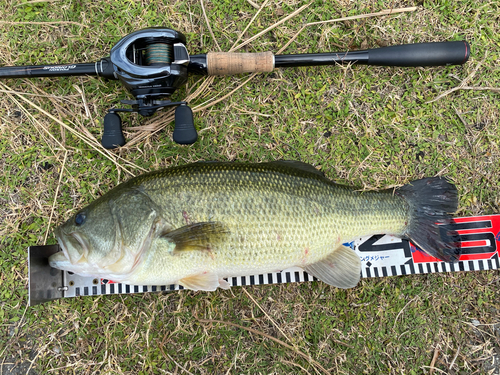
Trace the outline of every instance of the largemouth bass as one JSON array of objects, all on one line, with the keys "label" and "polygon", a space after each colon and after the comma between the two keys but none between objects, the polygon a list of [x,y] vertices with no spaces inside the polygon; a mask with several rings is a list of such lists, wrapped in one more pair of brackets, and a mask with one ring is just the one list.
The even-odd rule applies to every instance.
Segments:
[{"label": "largemouth bass", "polygon": [[390,234],[408,238],[429,254],[447,262],[457,261],[461,249],[441,238],[437,223],[448,222],[458,203],[456,187],[443,178],[429,178],[415,181],[398,189],[379,191],[361,191],[332,182],[311,165],[291,160],[257,164],[201,162],[148,173],[131,179],[119,185],[81,210],[54,231],[62,251],[50,257],[50,266],[83,275],[104,278],[133,285],[160,285],[179,284],[189,289],[210,291],[230,286],[223,278],[273,272],[297,266],[326,283],[341,288],[354,287],[359,281],[361,264],[358,255],[344,244],[359,236],[374,234]]}]

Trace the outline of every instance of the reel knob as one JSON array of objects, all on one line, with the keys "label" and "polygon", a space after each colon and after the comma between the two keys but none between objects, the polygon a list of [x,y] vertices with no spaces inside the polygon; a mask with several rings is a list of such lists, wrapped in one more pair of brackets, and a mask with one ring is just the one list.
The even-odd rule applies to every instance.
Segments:
[{"label": "reel knob", "polygon": [[121,120],[120,116],[117,113],[110,112],[105,115],[103,122],[104,128],[101,142],[104,148],[109,149],[113,149],[119,146],[123,146],[126,142],[122,131]]},{"label": "reel knob", "polygon": [[196,130],[194,126],[193,114],[191,108],[184,104],[182,104],[176,108],[175,113],[175,125],[173,135],[173,139],[176,143],[181,144],[193,144],[197,139],[197,134]]}]

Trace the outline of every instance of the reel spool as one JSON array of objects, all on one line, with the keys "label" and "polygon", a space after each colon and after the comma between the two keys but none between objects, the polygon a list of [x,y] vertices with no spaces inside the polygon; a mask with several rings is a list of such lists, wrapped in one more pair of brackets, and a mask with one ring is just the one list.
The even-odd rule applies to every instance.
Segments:
[{"label": "reel spool", "polygon": [[104,129],[102,141],[103,147],[110,149],[126,144],[121,127],[121,119],[117,112],[136,112],[143,116],[152,116],[158,109],[171,106],[179,106],[175,113],[175,126],[173,136],[174,141],[180,144],[192,144],[197,140],[197,134],[194,126],[192,112],[185,102],[173,102],[167,99],[179,87],[187,81],[190,58],[185,45],[186,39],[184,35],[174,30],[166,28],[148,28],[130,34],[123,38],[112,48],[109,61],[114,68],[113,74],[114,78],[119,79],[136,100],[122,100],[121,103],[132,106],[132,109],[118,108],[112,108],[104,118]]}]

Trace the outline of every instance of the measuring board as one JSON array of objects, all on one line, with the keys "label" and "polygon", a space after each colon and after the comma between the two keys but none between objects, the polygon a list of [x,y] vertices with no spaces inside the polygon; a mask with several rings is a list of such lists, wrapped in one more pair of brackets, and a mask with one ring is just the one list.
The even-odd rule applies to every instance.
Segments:
[{"label": "measuring board", "polygon": [[[359,238],[347,244],[359,255],[362,264],[361,277],[366,278],[441,272],[474,271],[500,269],[500,250],[496,243],[500,241],[500,215],[455,218],[452,224],[441,225],[441,234],[444,238],[451,229],[458,232],[462,250],[462,254],[458,263],[445,263],[423,252],[407,240],[388,235],[376,235]],[[51,268],[48,263],[48,257],[61,249],[58,245],[34,246],[28,248],[29,278],[29,306],[57,299],[81,296],[88,296],[168,291],[184,289],[179,285],[147,286],[116,283],[110,280],[79,276],[72,273]],[[227,278],[227,282],[232,286],[275,284],[312,281],[317,279],[309,275],[300,268],[294,267],[275,273]]]}]

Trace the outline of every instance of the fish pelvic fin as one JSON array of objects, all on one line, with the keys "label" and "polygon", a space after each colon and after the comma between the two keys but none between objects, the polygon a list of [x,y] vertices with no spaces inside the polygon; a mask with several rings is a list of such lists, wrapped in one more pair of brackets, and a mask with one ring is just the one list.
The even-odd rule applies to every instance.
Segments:
[{"label": "fish pelvic fin", "polygon": [[457,231],[450,231],[443,237],[439,225],[453,222],[451,214],[457,210],[458,204],[458,195],[456,187],[445,178],[437,177],[432,178],[426,178],[414,181],[409,184],[402,187],[395,192],[405,198],[410,207],[410,217],[409,222],[404,234],[407,237],[422,250],[434,257],[447,262],[455,262],[459,260],[461,253],[461,248]]},{"label": "fish pelvic fin", "polygon": [[215,291],[219,287],[225,289],[229,289],[229,284],[224,280],[219,278],[218,275],[212,272],[207,272],[189,276],[179,280],[179,284],[188,289],[196,291]]},{"label": "fish pelvic fin", "polygon": [[162,233],[160,236],[176,244],[173,250],[173,254],[184,251],[191,251],[195,250],[199,251],[210,250],[226,239],[229,232],[225,225],[219,222],[200,222],[181,227],[172,231]]},{"label": "fish pelvic fin", "polygon": [[339,288],[348,289],[356,286],[360,279],[361,269],[361,262],[358,255],[350,248],[342,245],[339,248],[322,260],[304,267],[305,271],[322,281],[328,284]]}]

